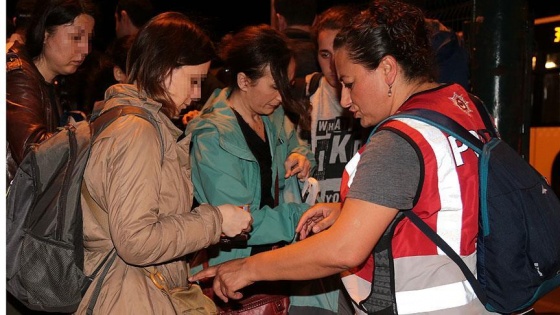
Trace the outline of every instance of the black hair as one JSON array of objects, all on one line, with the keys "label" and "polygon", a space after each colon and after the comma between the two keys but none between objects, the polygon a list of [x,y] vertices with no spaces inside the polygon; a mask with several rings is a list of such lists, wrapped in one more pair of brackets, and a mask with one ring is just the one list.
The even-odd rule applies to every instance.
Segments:
[{"label": "black hair", "polygon": [[87,76],[87,86],[84,91],[84,107],[90,110],[96,101],[103,100],[106,89],[115,84],[119,83],[114,76],[114,66],[118,66],[123,72],[126,72],[126,66],[127,56],[135,37],[134,35],[129,35],[118,38],[115,38],[111,43],[104,54],[99,58],[98,63]]},{"label": "black hair", "polygon": [[274,0],[274,6],[275,12],[283,16],[285,19],[288,25],[312,25],[316,15],[317,11],[317,0]]},{"label": "black hair", "polygon": [[151,19],[154,15],[154,9],[152,4],[150,0],[118,0],[116,8],[116,13],[120,19],[121,11],[126,11],[131,21],[136,27],[140,28]]},{"label": "black hair", "polygon": [[16,19],[15,24],[15,28],[23,30],[27,28],[31,19],[32,14],[37,1],[38,0],[18,0],[16,4],[15,11],[15,17]]},{"label": "black hair", "polygon": [[31,58],[34,59],[42,53],[45,37],[45,32],[52,33],[56,27],[70,23],[72,23],[77,16],[84,14],[95,17],[96,8],[92,3],[87,0],[42,0],[36,2],[36,6],[31,19],[26,35],[26,41],[25,45]]},{"label": "black hair", "polygon": [[369,8],[363,11],[353,20],[351,24],[344,27],[336,36],[333,45],[335,50],[343,47],[347,50],[349,58],[353,61],[371,70],[377,69],[383,57],[390,55],[394,57],[404,70],[405,76],[408,80],[419,79],[426,79],[430,81],[435,81],[437,74],[437,69],[428,31],[423,12],[418,7],[396,0],[376,0],[371,2]]},{"label": "black hair", "polygon": [[354,4],[342,4],[330,7],[325,10],[318,15],[313,24],[311,33],[315,41],[317,40],[317,36],[320,31],[325,30],[339,30],[350,23],[355,16],[358,16],[362,8],[362,5]]},{"label": "black hair", "polygon": [[289,47],[288,41],[287,37],[277,30],[266,24],[246,26],[240,31],[221,43],[220,55],[225,65],[229,77],[227,81],[230,82],[229,86],[233,92],[239,89],[236,78],[239,73],[243,73],[253,81],[260,79],[264,76],[264,70],[268,65],[277,88],[282,98],[282,104],[287,113],[292,113],[297,116],[303,116],[302,120],[307,126],[307,117],[309,116],[301,104],[296,100],[292,94],[291,83],[288,73],[288,69],[290,62],[294,57],[293,51]]}]

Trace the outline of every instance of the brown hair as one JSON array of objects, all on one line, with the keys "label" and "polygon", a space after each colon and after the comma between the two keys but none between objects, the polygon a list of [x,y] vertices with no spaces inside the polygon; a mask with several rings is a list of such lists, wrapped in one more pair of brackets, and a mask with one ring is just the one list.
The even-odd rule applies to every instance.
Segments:
[{"label": "brown hair", "polygon": [[198,65],[211,61],[214,56],[214,46],[208,35],[198,26],[183,14],[178,12],[164,12],[151,19],[137,35],[127,57],[127,66],[128,82],[136,84],[139,90],[145,92],[148,97],[162,104],[162,112],[171,117],[176,114],[176,107],[164,86],[165,80],[173,69],[187,65]]}]

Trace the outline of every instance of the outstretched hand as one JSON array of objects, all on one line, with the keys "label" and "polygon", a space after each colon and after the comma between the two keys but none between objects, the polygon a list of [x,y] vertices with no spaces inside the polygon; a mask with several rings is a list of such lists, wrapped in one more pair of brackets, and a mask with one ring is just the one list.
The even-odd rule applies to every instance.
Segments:
[{"label": "outstretched hand", "polygon": [[244,259],[234,259],[221,264],[206,268],[190,277],[188,278],[191,282],[203,280],[207,278],[214,277],[213,286],[214,294],[216,295],[225,302],[228,302],[229,298],[234,299],[241,299],[243,296],[239,290],[255,282],[248,278],[248,273],[244,267],[246,260]]},{"label": "outstretched hand", "polygon": [[307,210],[301,217],[296,228],[296,233],[299,233],[299,238],[304,239],[314,233],[318,233],[330,227],[336,220],[340,214],[341,208],[341,203],[318,203]]}]

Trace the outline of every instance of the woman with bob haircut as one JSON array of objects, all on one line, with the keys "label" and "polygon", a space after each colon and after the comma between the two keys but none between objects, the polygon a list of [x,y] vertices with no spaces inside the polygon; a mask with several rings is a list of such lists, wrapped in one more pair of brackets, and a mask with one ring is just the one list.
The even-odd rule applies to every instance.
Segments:
[{"label": "woman with bob haircut", "polygon": [[[90,274],[113,249],[118,253],[103,282],[93,313],[98,314],[175,314],[171,299],[150,278],[146,271],[164,280],[169,290],[187,287],[189,270],[185,262],[186,255],[218,242],[222,233],[228,236],[234,236],[249,228],[251,219],[249,214],[236,206],[228,204],[213,206],[206,203],[192,209],[192,187],[189,162],[189,138],[178,139],[182,133],[170,120],[179,115],[180,110],[200,96],[201,82],[207,74],[214,51],[212,42],[203,31],[183,14],[175,12],[166,12],[152,18],[138,34],[130,50],[127,64],[128,84],[116,84],[106,90],[104,112],[120,105],[136,106],[147,110],[156,121],[158,128],[142,118],[132,115],[121,116],[99,134],[93,145],[84,177],[84,184],[87,189],[82,196],[84,223],[85,273]],[[84,297],[76,314],[85,314],[99,277],[96,277]],[[87,191],[93,201],[87,199]]]}]

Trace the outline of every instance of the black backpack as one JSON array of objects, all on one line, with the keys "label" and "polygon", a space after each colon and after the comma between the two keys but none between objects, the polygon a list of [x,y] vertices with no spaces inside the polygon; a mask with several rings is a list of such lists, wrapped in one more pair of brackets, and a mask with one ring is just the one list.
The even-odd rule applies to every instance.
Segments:
[{"label": "black backpack", "polygon": [[468,146],[479,155],[479,181],[480,185],[479,226],[477,242],[477,279],[471,272],[459,255],[430,227],[412,211],[400,211],[408,218],[459,266],[479,299],[489,312],[511,313],[528,309],[540,298],[560,285],[560,201],[544,177],[539,173],[512,148],[500,138],[483,104],[478,98],[471,96],[476,105],[489,133],[489,141],[483,143],[455,121],[440,113],[425,109],[415,109],[404,111],[389,118],[394,119],[399,117],[416,119],[434,126]]},{"label": "black backpack", "polygon": [[[34,145],[19,166],[7,193],[6,252],[6,264],[7,290],[28,308],[33,310],[70,313],[76,310],[89,286],[104,264],[105,265],[98,287],[116,256],[116,251],[112,250],[103,260],[92,275],[84,275],[84,261],[82,211],[80,199],[82,187],[82,180],[92,144],[98,134],[118,117],[125,115],[135,115],[151,122],[161,135],[159,128],[153,116],[145,109],[133,106],[116,106],[89,121],[83,121],[69,125],[42,143]],[[97,298],[95,293],[91,301],[94,305]]]}]

